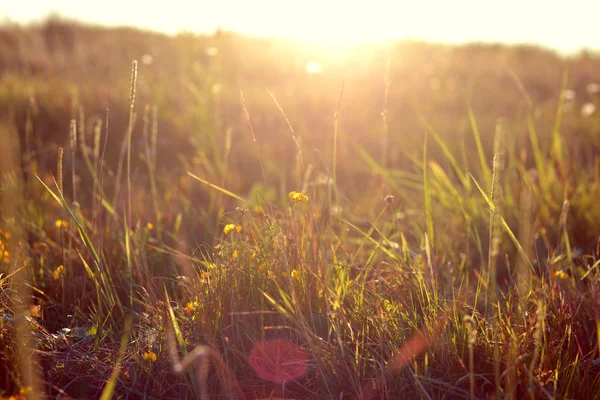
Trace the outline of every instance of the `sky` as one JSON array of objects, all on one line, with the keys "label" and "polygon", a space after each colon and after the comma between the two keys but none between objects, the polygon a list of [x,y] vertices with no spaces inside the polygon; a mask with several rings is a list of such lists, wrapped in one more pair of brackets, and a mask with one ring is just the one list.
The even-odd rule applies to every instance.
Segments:
[{"label": "sky", "polygon": [[458,0],[299,0],[292,1],[286,0],[144,0],[106,0],[100,1],[78,0],[5,0],[0,3],[0,20],[23,23],[37,21],[52,13],[102,25],[126,25],[172,33],[187,31],[212,34],[217,27],[255,36],[268,36],[321,41],[327,43],[350,43],[363,40],[413,39],[447,43],[478,42],[492,42],[537,44],[564,52],[575,52],[584,48],[600,50],[600,36],[598,29],[598,17],[600,13],[600,0]]}]

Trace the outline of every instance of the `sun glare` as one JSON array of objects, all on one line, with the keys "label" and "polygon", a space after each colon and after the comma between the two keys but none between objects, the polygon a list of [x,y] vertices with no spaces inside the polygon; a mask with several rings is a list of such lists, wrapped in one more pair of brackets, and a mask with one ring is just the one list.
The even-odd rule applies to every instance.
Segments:
[{"label": "sun glare", "polygon": [[[100,3],[78,2],[70,0],[31,0],[26,2],[5,2],[4,7],[0,5],[0,18],[17,22],[30,22],[54,13],[82,21],[112,26],[127,25],[174,34],[181,32],[210,33],[219,28],[253,36],[284,38],[338,46],[364,41],[381,41],[411,38],[428,41],[451,43],[474,41],[513,43],[537,43],[563,50],[573,50],[583,47],[598,48],[594,27],[594,17],[599,9],[598,5],[590,0],[574,0],[565,9],[560,2],[507,0],[500,6],[491,8],[487,2],[468,0],[445,1],[439,0],[406,1],[394,0],[345,1],[341,0],[289,2],[278,0],[257,0],[253,1],[225,0],[210,3],[185,0],[172,0],[168,2],[144,2],[140,0],[121,1],[109,0]],[[532,29],[530,16],[538,14],[542,9],[545,17]],[[511,29],[506,29],[506,21],[510,21]]]}]

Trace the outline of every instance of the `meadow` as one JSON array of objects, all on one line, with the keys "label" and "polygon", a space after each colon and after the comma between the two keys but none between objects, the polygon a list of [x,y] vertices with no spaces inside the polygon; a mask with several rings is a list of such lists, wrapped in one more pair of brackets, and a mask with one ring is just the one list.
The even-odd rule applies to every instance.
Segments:
[{"label": "meadow", "polygon": [[600,55],[589,52],[566,56],[539,47],[472,44],[454,46],[416,42],[370,43],[331,47],[314,43],[245,37],[232,33],[166,35],[128,28],[102,28],[52,18],[36,26],[0,25],[0,399],[50,398],[407,399],[600,399],[600,109]]}]

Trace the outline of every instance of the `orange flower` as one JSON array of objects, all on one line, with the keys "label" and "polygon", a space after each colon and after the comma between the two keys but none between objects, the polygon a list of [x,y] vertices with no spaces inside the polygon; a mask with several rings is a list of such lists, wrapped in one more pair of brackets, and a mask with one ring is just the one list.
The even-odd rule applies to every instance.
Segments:
[{"label": "orange flower", "polygon": [[157,360],[157,356],[154,352],[150,351],[143,354],[143,359],[147,361],[154,362]]}]

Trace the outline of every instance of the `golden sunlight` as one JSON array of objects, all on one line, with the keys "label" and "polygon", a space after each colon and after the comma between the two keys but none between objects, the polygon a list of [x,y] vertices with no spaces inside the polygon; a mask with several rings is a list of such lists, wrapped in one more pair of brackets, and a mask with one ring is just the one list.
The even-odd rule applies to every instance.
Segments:
[{"label": "golden sunlight", "polygon": [[[513,43],[537,43],[567,52],[583,47],[598,48],[594,27],[599,5],[589,0],[573,0],[568,7],[562,7],[560,2],[506,0],[499,6],[493,7],[486,2],[467,0],[444,1],[438,0],[407,1],[403,0],[377,0],[348,2],[340,0],[289,2],[277,0],[256,0],[251,2],[236,0],[224,0],[210,3],[185,0],[172,0],[167,3],[155,2],[107,0],[101,3],[77,2],[70,0],[31,0],[27,2],[5,2],[4,7],[0,4],[0,18],[16,22],[28,22],[55,13],[84,22],[91,22],[109,26],[127,25],[174,34],[184,31],[209,34],[219,28],[245,35],[305,40],[331,45],[352,44],[361,41],[384,41],[410,38],[420,40],[449,43],[462,43],[472,41]],[[537,21],[535,29],[531,28],[532,17],[541,11],[545,17]]]}]

